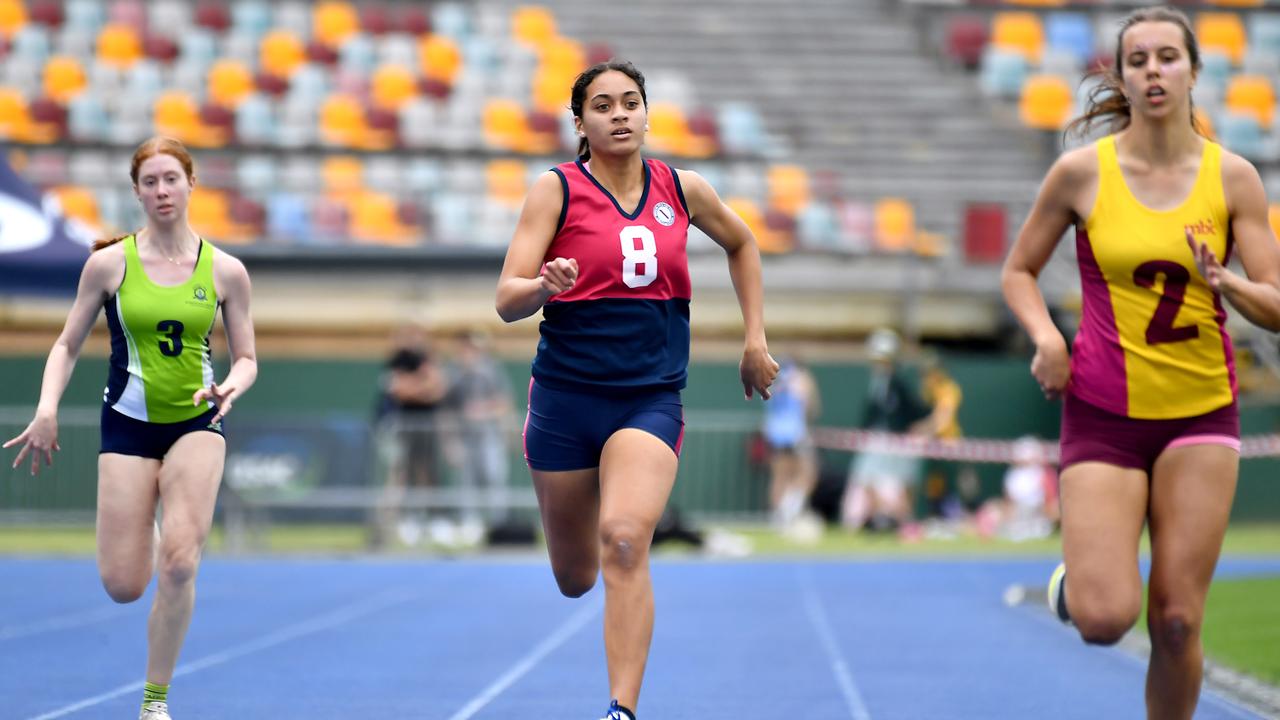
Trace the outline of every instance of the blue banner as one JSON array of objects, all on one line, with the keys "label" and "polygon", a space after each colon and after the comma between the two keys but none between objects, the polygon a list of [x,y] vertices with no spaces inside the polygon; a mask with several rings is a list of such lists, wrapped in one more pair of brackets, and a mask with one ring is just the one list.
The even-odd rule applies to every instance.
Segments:
[{"label": "blue banner", "polygon": [[42,194],[16,174],[0,152],[0,295],[71,295],[75,292],[81,269],[87,257],[92,239],[91,232],[82,225],[63,216],[54,197]]}]

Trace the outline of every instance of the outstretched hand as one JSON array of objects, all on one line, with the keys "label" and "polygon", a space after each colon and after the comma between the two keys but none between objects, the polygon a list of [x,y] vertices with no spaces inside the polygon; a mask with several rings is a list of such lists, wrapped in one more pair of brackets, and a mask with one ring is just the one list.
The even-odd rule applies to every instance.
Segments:
[{"label": "outstretched hand", "polygon": [[740,376],[744,389],[744,398],[750,400],[754,392],[758,392],[763,400],[768,400],[771,396],[769,389],[776,378],[779,371],[779,365],[771,356],[765,348],[747,348],[740,363]]},{"label": "outstretched hand", "polygon": [[210,422],[211,424],[219,422],[232,408],[233,400],[240,394],[239,387],[225,382],[221,385],[213,382],[208,388],[202,387],[193,394],[193,405],[199,405],[203,402],[212,401],[218,410]]},{"label": "outstretched hand", "polygon": [[1189,228],[1185,232],[1187,242],[1193,254],[1197,268],[1208,284],[1214,292],[1221,292],[1221,286],[1224,278],[1229,271],[1223,266],[1207,243],[1197,242]]},{"label": "outstretched hand", "polygon": [[29,454],[31,459],[31,476],[37,475],[40,469],[40,461],[43,456],[45,466],[53,466],[53,451],[61,450],[57,438],[57,418],[36,416],[22,433],[4,443],[2,447],[6,449],[16,445],[22,445],[12,465],[14,469],[18,468]]}]

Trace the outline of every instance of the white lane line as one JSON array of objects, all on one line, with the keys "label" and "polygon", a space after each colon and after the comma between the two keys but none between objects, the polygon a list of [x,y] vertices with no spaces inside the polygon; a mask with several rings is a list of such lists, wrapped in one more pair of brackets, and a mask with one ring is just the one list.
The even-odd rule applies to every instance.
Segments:
[{"label": "white lane line", "polygon": [[[174,678],[187,675],[305,636],[343,625],[359,618],[418,597],[420,593],[409,593],[402,591],[391,591],[361,602],[353,603],[305,621],[285,627],[256,639],[178,666],[174,673]],[[141,691],[145,682],[139,680],[73,703],[29,719],[34,720],[51,720],[65,716],[127,694]]]},{"label": "white lane line", "polygon": [[66,614],[61,616],[24,623],[0,626],[0,641],[8,640],[88,625],[106,621],[127,614],[129,610],[123,606],[111,605],[90,610]]},{"label": "white lane line", "polygon": [[821,603],[807,568],[797,569],[806,610],[831,664],[832,671],[844,697],[851,717],[855,720],[870,720],[870,715],[860,692],[853,678],[847,662],[839,648],[828,617]]},{"label": "white lane line", "polygon": [[602,603],[595,601],[578,611],[500,677],[472,699],[461,709],[452,715],[448,720],[469,720],[494,699],[530,671],[535,668],[540,661],[563,644],[599,613],[602,607]]}]

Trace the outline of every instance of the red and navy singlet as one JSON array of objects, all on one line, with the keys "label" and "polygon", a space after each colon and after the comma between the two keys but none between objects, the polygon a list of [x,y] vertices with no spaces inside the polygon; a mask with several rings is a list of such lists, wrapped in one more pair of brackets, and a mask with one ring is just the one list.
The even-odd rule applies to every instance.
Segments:
[{"label": "red and navy singlet", "polygon": [[688,210],[676,171],[661,161],[644,159],[644,189],[634,213],[626,214],[613,196],[592,177],[581,161],[565,163],[553,168],[564,190],[564,201],[556,233],[544,259],[575,258],[580,273],[573,288],[551,297],[544,307],[540,341],[531,372],[537,383],[551,388],[608,393],[628,393],[653,390],[680,390],[685,386],[690,344],[689,311],[691,288],[687,257]]}]

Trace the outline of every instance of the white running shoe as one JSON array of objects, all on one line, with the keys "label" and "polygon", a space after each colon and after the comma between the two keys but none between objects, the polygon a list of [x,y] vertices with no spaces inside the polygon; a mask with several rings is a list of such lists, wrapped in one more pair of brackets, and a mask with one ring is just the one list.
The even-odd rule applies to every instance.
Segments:
[{"label": "white running shoe", "polygon": [[1060,563],[1052,574],[1047,587],[1047,597],[1048,607],[1059,620],[1066,624],[1071,624],[1071,620],[1065,600],[1065,563]]},{"label": "white running shoe", "polygon": [[167,702],[153,701],[142,704],[139,720],[172,720],[167,709]]}]

